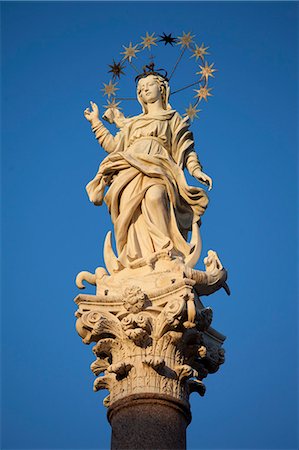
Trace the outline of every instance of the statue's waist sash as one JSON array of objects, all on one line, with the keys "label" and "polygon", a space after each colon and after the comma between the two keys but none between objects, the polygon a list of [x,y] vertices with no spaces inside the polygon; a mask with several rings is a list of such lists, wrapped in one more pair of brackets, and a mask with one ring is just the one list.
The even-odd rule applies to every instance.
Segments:
[{"label": "statue's waist sash", "polygon": [[165,149],[167,153],[169,153],[169,149],[166,144],[161,138],[154,136],[141,136],[135,139],[135,140],[131,142],[129,148],[136,144],[136,143],[141,141],[144,140],[156,141],[157,142]]}]

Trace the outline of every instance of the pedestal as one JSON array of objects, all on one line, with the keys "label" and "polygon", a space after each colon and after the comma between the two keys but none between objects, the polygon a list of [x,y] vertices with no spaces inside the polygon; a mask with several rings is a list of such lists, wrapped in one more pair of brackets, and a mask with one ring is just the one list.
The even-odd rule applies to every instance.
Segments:
[{"label": "pedestal", "polygon": [[222,347],[225,337],[211,327],[212,317],[212,309],[203,305],[199,296],[209,294],[225,285],[226,273],[214,251],[215,264],[209,264],[207,272],[197,271],[186,267],[183,262],[165,252],[139,266],[128,268],[110,275],[103,269],[99,268],[94,275],[83,272],[79,275],[78,285],[82,284],[82,279],[87,279],[98,287],[95,295],[79,295],[75,300],[78,306],[76,327],[85,344],[95,343],[93,349],[96,359],[91,365],[91,369],[96,376],[94,383],[94,390],[108,389],[109,394],[104,400],[104,404],[108,409],[108,418],[112,427],[112,449],[152,449],[186,449],[186,429],[191,419],[189,397],[192,392],[196,392],[203,396],[205,392],[205,386],[202,380],[210,373],[214,373],[224,361],[224,351]]}]

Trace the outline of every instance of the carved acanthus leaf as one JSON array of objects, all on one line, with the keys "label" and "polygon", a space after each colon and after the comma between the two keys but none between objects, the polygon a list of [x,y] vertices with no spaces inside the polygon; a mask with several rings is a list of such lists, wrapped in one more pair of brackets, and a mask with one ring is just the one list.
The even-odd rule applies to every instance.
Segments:
[{"label": "carved acanthus leaf", "polygon": [[165,365],[165,361],[162,357],[148,356],[142,362],[150,367],[151,367],[158,372],[159,372],[163,369]]},{"label": "carved acanthus leaf", "polygon": [[122,349],[121,341],[117,340],[114,338],[104,338],[100,340],[99,340],[95,346],[93,348],[93,352],[96,356],[104,358],[107,356],[110,357],[113,350],[117,350],[118,351]]},{"label": "carved acanthus leaf", "polygon": [[113,377],[110,375],[106,375],[104,376],[100,376],[95,379],[93,386],[93,390],[96,392],[100,390],[107,389],[109,390],[113,383]]},{"label": "carved acanthus leaf", "polygon": [[193,379],[192,380],[188,380],[188,384],[189,390],[190,393],[195,392],[199,393],[200,396],[204,396],[205,392],[206,392],[206,388],[203,382],[199,380]]},{"label": "carved acanthus leaf", "polygon": [[[94,390],[107,389],[111,392],[104,402],[106,406],[129,395],[141,392],[151,392],[167,394],[177,399],[188,400],[190,392],[196,391],[203,396],[205,387],[201,380],[209,374],[215,372],[224,361],[224,350],[220,348],[225,338],[210,326],[212,318],[212,310],[203,306],[194,289],[192,280],[183,278],[181,286],[174,283],[168,272],[162,283],[170,283],[167,291],[154,291],[158,296],[153,298],[153,291],[149,290],[147,295],[139,288],[134,286],[122,291],[120,282],[119,297],[108,294],[101,288],[97,296],[80,297],[77,301],[79,305],[77,327],[79,333],[86,343],[96,342],[93,349],[96,359],[91,365],[91,369],[97,378],[94,383]],[[181,273],[178,271],[173,274],[174,280]],[[124,286],[131,286],[124,281]]]},{"label": "carved acanthus leaf", "polygon": [[103,399],[103,403],[104,407],[108,408],[110,405],[110,394]]},{"label": "carved acanthus leaf", "polygon": [[95,324],[93,328],[92,335],[98,339],[104,338],[109,336],[114,337],[122,338],[124,337],[122,328],[120,322],[113,314],[104,312]]},{"label": "carved acanthus leaf", "polygon": [[147,332],[141,328],[137,328],[133,329],[129,329],[125,332],[129,339],[131,339],[137,346],[142,347],[146,347],[151,343],[151,339]]},{"label": "carved acanthus leaf", "polygon": [[125,361],[110,365],[107,370],[107,372],[116,374],[116,379],[119,380],[120,380],[126,377],[130,371],[133,366],[132,365],[132,364],[126,361]]},{"label": "carved acanthus leaf", "polygon": [[110,365],[109,359],[108,357],[104,359],[97,358],[97,360],[93,362],[90,366],[91,369],[93,373],[97,376],[99,375],[107,369]]},{"label": "carved acanthus leaf", "polygon": [[198,375],[197,371],[190,366],[191,365],[183,364],[185,365],[180,365],[175,367],[175,371],[179,380],[181,381],[188,378],[193,377],[197,377]]}]

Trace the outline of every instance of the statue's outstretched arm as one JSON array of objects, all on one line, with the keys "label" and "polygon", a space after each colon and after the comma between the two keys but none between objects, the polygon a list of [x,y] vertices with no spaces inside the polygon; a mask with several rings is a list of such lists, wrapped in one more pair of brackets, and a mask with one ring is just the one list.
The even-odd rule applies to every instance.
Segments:
[{"label": "statue's outstretched arm", "polygon": [[85,118],[90,122],[91,126],[97,140],[104,150],[109,153],[113,152],[116,148],[117,144],[117,140],[109,131],[103,124],[99,119],[99,113],[98,106],[94,102],[90,102],[92,110],[91,112],[89,108],[85,108],[84,114]]},{"label": "statue's outstretched arm", "polygon": [[204,184],[208,186],[210,191],[212,187],[212,179],[202,171],[202,167],[198,159],[197,153],[193,150],[189,152],[189,153],[186,160],[186,167],[191,176],[195,177],[199,182]]},{"label": "statue's outstretched arm", "polygon": [[99,143],[105,151],[109,153],[113,152],[116,148],[117,144],[117,142],[115,138],[103,124],[99,119],[98,121],[91,124],[92,128],[93,133],[94,132],[95,136]]}]

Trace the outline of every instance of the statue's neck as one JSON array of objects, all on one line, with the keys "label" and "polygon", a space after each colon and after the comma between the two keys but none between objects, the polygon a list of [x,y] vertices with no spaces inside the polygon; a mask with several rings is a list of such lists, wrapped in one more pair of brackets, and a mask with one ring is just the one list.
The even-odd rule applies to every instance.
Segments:
[{"label": "statue's neck", "polygon": [[162,106],[162,100],[161,102],[160,100],[153,103],[148,103],[147,106],[147,111],[149,115],[161,114],[162,113],[165,111]]}]

